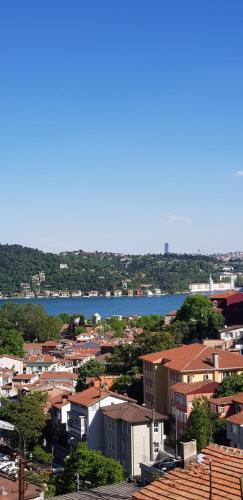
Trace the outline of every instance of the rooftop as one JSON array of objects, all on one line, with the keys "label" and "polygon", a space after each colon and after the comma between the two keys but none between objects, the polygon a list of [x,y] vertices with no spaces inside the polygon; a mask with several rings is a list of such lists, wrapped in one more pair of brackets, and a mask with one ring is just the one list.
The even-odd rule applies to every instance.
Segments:
[{"label": "rooftop", "polygon": [[[138,500],[160,500],[164,499],[183,500],[241,500],[240,479],[243,474],[243,451],[236,448],[231,448],[212,444],[202,450],[203,463],[194,463],[183,469],[177,468],[167,473],[162,477],[154,481],[149,485],[134,494],[132,498]],[[210,475],[209,460],[211,460],[211,475]],[[210,477],[211,476],[211,493],[210,490]]]},{"label": "rooftop", "polygon": [[133,483],[121,482],[123,483],[118,483],[110,485],[100,487],[92,489],[77,493],[67,493],[69,494],[54,497],[54,500],[115,500],[113,499],[122,500],[131,500],[133,493],[139,490],[138,486]]},{"label": "rooftop", "polygon": [[56,371],[46,371],[42,373],[41,373],[40,377],[41,381],[43,379],[56,379],[60,378],[61,379],[66,378],[70,378],[77,379],[78,377],[78,375],[74,373],[63,371],[58,372]]},{"label": "rooftop", "polygon": [[127,397],[120,394],[109,391],[103,390],[94,386],[91,387],[81,392],[77,392],[77,393],[70,396],[69,400],[73,403],[80,404],[78,405],[85,406],[90,406],[103,399],[109,396],[113,396],[113,397],[127,401],[136,402],[130,398]]},{"label": "rooftop", "polygon": [[231,369],[243,369],[243,356],[241,356],[237,353],[228,352],[221,349],[213,348],[205,346],[199,343],[194,343],[196,344],[185,345],[167,350],[148,354],[140,357],[141,360],[157,364],[161,363],[167,367],[178,371],[189,372],[215,370],[212,361],[214,353],[218,354],[218,369],[224,370]]},{"label": "rooftop", "polygon": [[240,412],[239,412],[231,416],[226,419],[227,421],[233,424],[236,424],[243,425],[243,411],[242,411]]},{"label": "rooftop", "polygon": [[[0,494],[4,500],[18,500],[19,496],[19,489],[18,480],[12,479],[1,473],[0,474]],[[35,499],[40,497],[42,491],[41,487],[31,483],[28,483],[28,485],[24,495],[26,500]]]},{"label": "rooftop", "polygon": [[123,403],[114,405],[110,405],[102,408],[102,413],[109,418],[121,420],[131,423],[139,423],[150,422],[154,419],[155,421],[159,421],[168,420],[168,417],[158,413],[159,412],[154,412],[154,416],[152,410],[140,405],[133,403],[125,402],[127,403]]},{"label": "rooftop", "polygon": [[207,394],[214,393],[219,384],[216,382],[208,382],[203,381],[199,382],[189,383],[183,382],[179,382],[173,385],[171,388],[173,391],[184,395],[203,394]]}]

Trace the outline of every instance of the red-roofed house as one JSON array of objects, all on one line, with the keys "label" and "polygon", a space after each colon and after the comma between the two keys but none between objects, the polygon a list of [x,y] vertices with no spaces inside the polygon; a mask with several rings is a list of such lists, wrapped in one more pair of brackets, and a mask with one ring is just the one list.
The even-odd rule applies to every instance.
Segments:
[{"label": "red-roofed house", "polygon": [[243,373],[243,356],[235,353],[225,351],[221,349],[215,349],[196,343],[146,355],[141,357],[143,364],[144,386],[144,403],[149,407],[151,407],[163,414],[171,414],[171,386],[178,382],[185,382],[187,383],[207,381],[220,382],[231,373]]},{"label": "red-roofed house", "polygon": [[226,326],[233,325],[239,325],[243,324],[243,293],[234,291],[227,291],[229,292],[219,293],[211,296],[210,299],[212,301],[215,308],[220,309],[225,319]]},{"label": "red-roofed house", "polygon": [[183,382],[179,382],[175,384],[171,387],[171,413],[175,420],[175,424],[177,428],[177,435],[179,439],[186,431],[188,418],[191,412],[193,399],[196,397],[203,396],[209,399],[214,393],[218,385],[218,382],[206,382],[203,381],[199,382],[189,383]]},{"label": "red-roofed house", "polygon": [[69,413],[68,414],[68,429],[70,437],[70,445],[71,449],[75,448],[77,444],[83,441],[87,441],[89,448],[95,449],[104,450],[103,414],[98,410],[102,407],[129,401],[135,402],[131,398],[108,391],[92,386],[84,391],[75,393],[68,398],[71,404]]}]

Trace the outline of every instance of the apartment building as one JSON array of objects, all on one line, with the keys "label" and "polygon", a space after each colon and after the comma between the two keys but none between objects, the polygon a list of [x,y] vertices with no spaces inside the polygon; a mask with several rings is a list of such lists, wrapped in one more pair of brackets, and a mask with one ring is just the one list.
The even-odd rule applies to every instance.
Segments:
[{"label": "apartment building", "polygon": [[119,461],[124,467],[126,473],[132,476],[141,476],[140,463],[148,464],[156,460],[160,453],[164,451],[164,421],[169,418],[135,403],[130,402],[107,406],[101,409],[104,419],[104,454]]},{"label": "apartment building", "polygon": [[203,381],[199,382],[188,383],[184,382],[179,382],[171,387],[171,413],[174,418],[173,425],[175,431],[178,439],[185,433],[187,426],[187,422],[192,409],[193,399],[196,397],[207,397],[209,400],[214,393],[218,385],[218,382],[206,382]]},{"label": "apartment building", "polygon": [[172,413],[171,397],[171,386],[179,382],[194,383],[192,382],[210,381],[219,383],[226,377],[234,373],[243,373],[243,356],[220,349],[214,349],[198,343],[149,354],[141,357],[143,364],[144,388],[144,402],[147,407],[153,408],[160,413],[168,415]]},{"label": "apartment building", "polygon": [[67,426],[69,434],[69,440],[71,451],[82,441],[87,441],[89,448],[104,451],[103,414],[99,411],[103,406],[115,405],[120,403],[129,401],[134,402],[134,400],[110,391],[103,390],[93,386],[83,391],[76,393],[69,397],[70,406],[70,410],[68,413],[68,421]]}]

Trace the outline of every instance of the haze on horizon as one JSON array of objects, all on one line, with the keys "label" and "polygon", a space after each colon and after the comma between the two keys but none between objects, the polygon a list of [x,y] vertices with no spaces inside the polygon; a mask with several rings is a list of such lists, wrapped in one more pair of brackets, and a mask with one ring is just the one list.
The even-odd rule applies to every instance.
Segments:
[{"label": "haze on horizon", "polygon": [[164,241],[169,241],[174,252],[223,252],[231,250],[243,250],[242,222],[243,204],[243,154],[242,150],[243,128],[243,67],[242,2],[237,0],[233,3],[225,0],[182,1],[108,0],[74,0],[70,2],[59,0],[36,2],[14,0],[1,5],[0,26],[1,73],[0,88],[1,242],[21,244],[54,252],[78,249],[112,251],[126,253],[161,253]]}]

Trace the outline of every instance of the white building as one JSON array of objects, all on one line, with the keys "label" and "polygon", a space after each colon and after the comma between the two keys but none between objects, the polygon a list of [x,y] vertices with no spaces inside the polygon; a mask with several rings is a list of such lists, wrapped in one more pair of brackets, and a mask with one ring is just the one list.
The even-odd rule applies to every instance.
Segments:
[{"label": "white building", "polygon": [[13,370],[21,374],[23,373],[23,364],[24,366],[23,360],[17,357],[8,355],[1,355],[0,358],[0,368],[6,368],[10,370]]},{"label": "white building", "polygon": [[217,291],[223,291],[232,290],[234,289],[235,275],[231,275],[230,281],[229,282],[225,282],[219,281],[221,282],[215,284],[210,274],[209,283],[194,283],[189,285],[189,292],[192,293],[212,292]]},{"label": "white building", "polygon": [[26,372],[27,374],[36,373],[42,373],[46,371],[56,371],[58,367],[58,361],[54,357],[47,354],[45,355],[30,355],[30,356],[26,358],[25,362],[26,368]]},{"label": "white building", "polygon": [[81,441],[87,441],[89,448],[104,451],[104,445],[103,416],[99,409],[105,406],[108,406],[112,404],[116,405],[122,402],[133,401],[127,397],[103,390],[93,386],[88,389],[70,396],[69,400],[71,404],[70,411],[68,414],[68,429],[71,449],[74,449]]}]

